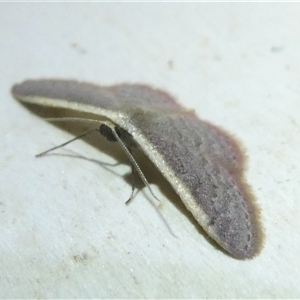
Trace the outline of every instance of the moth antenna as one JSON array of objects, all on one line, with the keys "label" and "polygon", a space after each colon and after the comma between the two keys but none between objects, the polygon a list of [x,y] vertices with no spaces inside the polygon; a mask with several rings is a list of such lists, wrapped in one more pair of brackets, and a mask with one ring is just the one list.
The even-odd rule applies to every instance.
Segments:
[{"label": "moth antenna", "polygon": [[[84,118],[70,117],[62,117],[58,118],[45,118],[45,120],[53,122],[79,121],[82,122],[89,122],[101,124],[106,124],[106,122],[102,122],[98,120]],[[49,149],[43,152],[36,155],[36,157],[40,157],[52,151],[62,147],[78,139],[80,139],[94,131],[98,131],[98,129],[97,129],[93,128],[95,129],[90,129],[81,134],[74,138],[64,143]]]},{"label": "moth antenna", "polygon": [[[114,127],[111,122],[107,121],[102,121],[91,119],[72,117],[63,117],[59,118],[46,118],[47,121],[63,121],[61,122],[69,121],[73,121],[90,122],[94,123],[103,124],[107,126],[111,129],[113,134],[123,149],[130,160],[131,164],[132,172],[132,176],[134,176],[133,169],[137,171],[142,180],[145,185],[149,190],[152,196],[159,202],[161,202],[155,195],[149,184],[149,183],[141,169],[130,151],[122,140],[118,135]],[[94,131],[97,131],[101,133],[99,129],[92,129],[88,130],[74,138],[64,143],[54,147],[36,155],[36,157],[40,157],[51,151],[55,150],[64,146],[78,139],[82,138],[87,135]],[[133,178],[132,187],[132,191],[130,197],[124,204],[129,204],[132,199],[133,199],[135,187],[134,182],[134,177]]]},{"label": "moth antenna", "polygon": [[49,149],[43,152],[36,155],[36,157],[40,157],[46,154],[51,151],[55,150],[64,146],[78,139],[80,139],[94,131],[98,131],[97,127],[95,130],[95,128],[93,129],[88,130],[72,139],[64,143]]}]

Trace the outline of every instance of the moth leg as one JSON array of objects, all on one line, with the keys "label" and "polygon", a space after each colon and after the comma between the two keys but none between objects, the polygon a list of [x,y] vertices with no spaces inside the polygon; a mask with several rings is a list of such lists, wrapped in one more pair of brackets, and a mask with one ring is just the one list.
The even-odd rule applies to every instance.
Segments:
[{"label": "moth leg", "polygon": [[131,163],[131,189],[132,187],[131,192],[131,194],[127,201],[125,203],[127,206],[131,201],[131,199],[132,201],[134,197],[134,193],[136,186],[136,180],[135,182],[136,175],[136,171],[132,162]]},{"label": "moth leg", "polygon": [[123,149],[130,160],[134,168],[139,175],[143,182],[147,187],[154,198],[159,202],[161,201],[155,196],[155,195],[152,189],[149,184],[149,183],[141,169],[131,152],[131,148],[130,143],[127,147],[128,142],[124,142],[121,138],[116,130],[117,129],[115,126],[111,126],[110,128],[115,138],[119,143]]}]

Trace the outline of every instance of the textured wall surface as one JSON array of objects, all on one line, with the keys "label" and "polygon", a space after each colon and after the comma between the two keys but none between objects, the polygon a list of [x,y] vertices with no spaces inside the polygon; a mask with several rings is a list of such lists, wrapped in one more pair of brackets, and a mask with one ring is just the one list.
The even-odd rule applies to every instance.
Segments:
[{"label": "textured wall surface", "polygon": [[[300,3],[22,3],[0,3],[0,132],[0,298],[72,298],[76,297],[129,298],[206,298],[213,297],[234,298],[300,297],[300,262],[298,258],[300,251],[300,166],[300,57]],[[183,206],[177,196],[144,156],[140,156],[141,166],[161,204],[157,203],[147,189],[143,189],[128,206],[124,204],[130,194],[130,170],[126,158],[116,144],[110,144],[97,135],[73,143],[47,157],[35,158],[36,154],[72,138],[74,134],[86,129],[86,124],[53,125],[41,119],[38,115],[54,116],[58,112],[29,111],[14,100],[10,93],[11,85],[30,78],[66,78],[106,85],[122,83],[143,83],[168,91],[185,107],[193,109],[199,117],[224,128],[240,140],[248,157],[247,179],[257,200],[265,233],[264,247],[258,257],[248,261],[235,260],[221,251],[212,243]],[[117,162],[116,166],[105,165]]]}]

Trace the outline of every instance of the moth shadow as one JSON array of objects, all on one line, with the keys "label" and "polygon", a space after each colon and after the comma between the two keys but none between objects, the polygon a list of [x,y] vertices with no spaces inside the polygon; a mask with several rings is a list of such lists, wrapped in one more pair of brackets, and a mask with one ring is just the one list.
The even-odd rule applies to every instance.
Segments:
[{"label": "moth shadow", "polygon": [[[211,245],[225,254],[228,255],[216,242],[209,237],[192,215],[186,208],[180,198],[169,183],[145,154],[137,148],[133,148],[133,153],[134,157],[149,183],[157,186],[161,192],[179,211],[185,215],[197,230]],[[52,152],[46,155],[64,156],[71,157],[75,159],[83,159],[98,165],[117,176],[122,176],[127,183],[132,187],[132,174],[128,173],[123,176],[113,171],[113,166],[120,164],[125,164],[130,165],[130,161],[119,144],[116,142],[109,142],[101,134],[94,132],[82,138],[85,142],[109,156],[113,158],[118,163],[112,164],[100,161],[94,158],[89,158],[68,150],[70,154],[64,154]],[[60,108],[42,107],[34,104],[20,103],[36,115],[42,118],[70,118],[74,117],[83,119],[88,118],[95,119],[95,115],[84,113],[80,113],[65,109]],[[75,137],[92,128],[99,128],[100,125],[82,122],[67,121],[65,122],[51,122],[52,125],[71,134]],[[134,186],[139,191],[146,187],[138,175],[134,176]],[[97,120],[107,120],[106,118],[97,118]],[[157,209],[160,215],[162,213]],[[124,198],[124,203],[127,199]]]}]

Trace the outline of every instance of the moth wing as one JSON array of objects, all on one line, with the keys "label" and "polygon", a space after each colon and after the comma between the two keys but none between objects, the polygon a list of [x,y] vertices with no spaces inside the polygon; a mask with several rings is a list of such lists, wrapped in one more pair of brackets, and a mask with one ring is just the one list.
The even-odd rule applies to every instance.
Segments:
[{"label": "moth wing", "polygon": [[150,158],[171,184],[188,209],[203,228],[227,251],[237,258],[251,258],[257,251],[257,230],[254,210],[252,205],[253,197],[247,185],[243,180],[240,168],[234,172],[214,154],[214,147],[219,147],[206,138],[209,124],[196,119],[194,114],[188,112],[179,114],[166,114],[159,116],[152,112],[133,112],[130,119],[136,130],[135,139],[142,149]]},{"label": "moth wing", "polygon": [[[56,80],[43,79],[39,80],[27,80],[20,84],[17,84],[12,87],[12,93],[14,97],[21,101],[40,105],[44,106],[66,108],[72,110],[90,113],[110,119],[130,132],[135,130],[128,125],[128,115],[134,110],[147,111],[157,113],[157,117],[166,114],[183,114],[189,111],[180,106],[176,101],[166,93],[160,90],[154,89],[144,85],[134,85],[124,84],[107,87],[103,87],[87,83],[68,80]],[[243,164],[241,154],[235,142],[227,135],[212,125],[201,121],[202,137],[206,140],[207,152],[227,165],[228,168],[240,168]],[[198,131],[199,120],[195,116],[189,120],[191,127],[191,131]]]},{"label": "moth wing", "polygon": [[24,82],[11,88],[13,95],[19,100],[45,106],[66,108],[80,112],[86,112],[108,118],[130,133],[135,141],[170,183],[199,223],[221,246],[235,257],[243,259],[252,257],[257,252],[257,230],[254,212],[252,205],[252,194],[243,181],[242,173],[243,161],[241,153],[237,145],[231,137],[214,126],[200,120],[191,112],[186,110],[179,105],[166,93],[141,85],[121,85],[109,87],[104,87],[73,81],[51,80],[36,80]]}]

